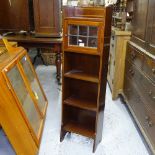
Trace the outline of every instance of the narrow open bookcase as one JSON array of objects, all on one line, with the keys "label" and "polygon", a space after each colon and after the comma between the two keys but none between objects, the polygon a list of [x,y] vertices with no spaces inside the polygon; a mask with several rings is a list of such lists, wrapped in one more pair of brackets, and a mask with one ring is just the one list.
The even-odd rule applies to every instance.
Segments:
[{"label": "narrow open bookcase", "polygon": [[85,136],[94,139],[94,143],[93,152],[95,152],[97,146],[102,139],[103,113],[105,105],[105,96],[108,64],[109,48],[111,29],[111,13],[112,11],[110,7],[73,7],[65,6],[63,12],[64,10],[63,35],[63,68],[62,91],[62,122],[60,140],[62,141],[67,132],[71,132]]}]

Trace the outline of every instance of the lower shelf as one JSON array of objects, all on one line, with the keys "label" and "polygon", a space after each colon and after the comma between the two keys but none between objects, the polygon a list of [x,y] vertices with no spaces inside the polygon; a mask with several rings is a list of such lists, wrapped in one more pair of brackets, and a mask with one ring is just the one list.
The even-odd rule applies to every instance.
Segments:
[{"label": "lower shelf", "polygon": [[64,128],[63,126],[64,130],[69,131],[67,132],[72,132],[78,134],[91,138],[93,138],[94,140],[95,136],[95,131],[89,126],[90,127],[86,126],[85,126],[81,124],[77,124],[77,122],[72,121],[68,122],[65,126],[64,124]]}]

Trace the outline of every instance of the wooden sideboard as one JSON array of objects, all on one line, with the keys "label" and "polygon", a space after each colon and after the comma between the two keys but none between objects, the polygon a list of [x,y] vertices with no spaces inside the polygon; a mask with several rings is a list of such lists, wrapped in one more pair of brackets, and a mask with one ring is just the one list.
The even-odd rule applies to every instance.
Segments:
[{"label": "wooden sideboard", "polygon": [[126,63],[124,89],[124,96],[125,100],[137,123],[141,130],[153,153],[155,153],[155,56],[151,55],[146,51],[141,49],[141,47],[132,42],[129,42],[127,49]]},{"label": "wooden sideboard", "polygon": [[145,1],[138,0],[134,0],[134,8],[133,27],[132,36],[127,48],[126,63],[125,71],[124,90],[124,96],[125,100],[139,127],[143,134],[151,149],[153,154],[155,154],[155,30],[155,9],[154,11],[155,4],[155,0],[143,0]]},{"label": "wooden sideboard", "polygon": [[129,31],[121,31],[114,28],[113,27],[112,32],[110,46],[109,60],[108,77],[107,75],[109,85],[112,93],[112,99],[116,99],[120,93],[121,94],[123,91],[124,77],[125,61],[126,53],[126,49],[127,41],[130,40],[131,32]]}]

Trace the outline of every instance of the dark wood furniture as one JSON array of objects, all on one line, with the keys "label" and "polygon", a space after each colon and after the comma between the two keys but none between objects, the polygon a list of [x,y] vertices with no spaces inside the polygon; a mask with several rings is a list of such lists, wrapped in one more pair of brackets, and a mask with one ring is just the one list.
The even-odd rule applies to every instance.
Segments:
[{"label": "dark wood furniture", "polygon": [[0,22],[0,32],[5,32],[9,31],[14,32],[18,32],[22,30],[27,31],[34,31],[36,35],[36,37],[61,37],[62,28],[61,23],[61,0],[43,0],[45,1],[39,0],[1,0],[0,3]]},{"label": "dark wood furniture", "polygon": [[136,0],[134,3],[134,8],[133,25],[133,33],[132,41],[154,55],[155,55],[155,20],[155,16],[154,12],[155,2],[152,0],[146,0],[142,1],[140,0]]},{"label": "dark wood furniture", "polygon": [[12,31],[14,32],[22,30],[29,31],[30,29],[30,21],[31,23],[29,16],[30,18],[29,5],[29,0],[1,0],[0,3],[0,22],[0,32],[3,31]]},{"label": "dark wood furniture", "polygon": [[5,39],[6,46],[5,51],[0,57],[0,79],[1,83],[0,92],[0,100],[4,102],[0,102],[0,123],[8,138],[16,153],[20,155],[33,155],[38,154],[39,147],[43,128],[45,119],[47,106],[48,104],[47,99],[41,86],[37,76],[25,49],[21,47],[13,47],[9,45]]},{"label": "dark wood furniture", "polygon": [[51,37],[60,37],[61,35],[61,4],[61,0],[43,0],[45,1],[39,0],[33,0],[34,11],[34,15],[35,31],[36,36],[44,37],[46,36]]},{"label": "dark wood furniture", "polygon": [[102,138],[103,116],[104,109],[105,105],[105,96],[107,76],[109,49],[111,26],[112,9],[109,7],[64,7],[63,40],[64,40],[63,49],[63,68],[62,91],[62,118],[61,133],[60,140],[62,141],[64,137],[67,132],[71,132],[83,135],[93,139],[94,141],[93,152],[95,152],[97,145],[101,142]]},{"label": "dark wood furniture", "polygon": [[18,45],[23,47],[27,49],[32,48],[39,48],[37,49],[44,48],[52,48],[54,49],[50,51],[52,52],[53,50],[56,54],[56,63],[57,73],[56,77],[58,81],[59,82],[60,82],[61,74],[61,50],[62,42],[62,38],[36,38],[35,36],[31,35],[9,35],[5,37],[10,41],[13,41],[18,42]]},{"label": "dark wood furniture", "polygon": [[155,51],[154,41],[155,39],[154,31],[155,13],[153,7],[155,7],[155,0],[147,0],[143,1],[137,0],[134,3],[134,9],[133,30],[133,34],[131,40],[128,44],[127,50],[126,61],[124,85],[124,96],[125,100],[137,123],[142,132],[152,151],[155,155]]}]

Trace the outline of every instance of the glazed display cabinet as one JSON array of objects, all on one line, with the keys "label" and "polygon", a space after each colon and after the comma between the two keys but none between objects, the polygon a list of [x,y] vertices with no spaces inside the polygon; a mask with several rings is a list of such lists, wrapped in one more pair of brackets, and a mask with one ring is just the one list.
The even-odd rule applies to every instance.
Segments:
[{"label": "glazed display cabinet", "polygon": [[0,91],[0,98],[2,102],[0,104],[0,123],[16,153],[19,154],[28,155],[26,154],[32,155],[37,154],[41,138],[47,106],[47,100],[39,81],[30,60],[25,49],[16,47],[15,48],[7,46],[6,52],[0,56],[0,72],[1,70],[0,77],[1,84]]},{"label": "glazed display cabinet", "polygon": [[63,87],[62,96],[62,116],[61,137],[61,142],[67,132],[71,132],[79,134],[94,139],[93,153],[102,139],[103,114],[105,103],[105,95],[108,63],[109,49],[111,21],[111,8],[97,7],[64,7],[63,40],[64,40],[63,47],[63,70],[62,89]]}]

